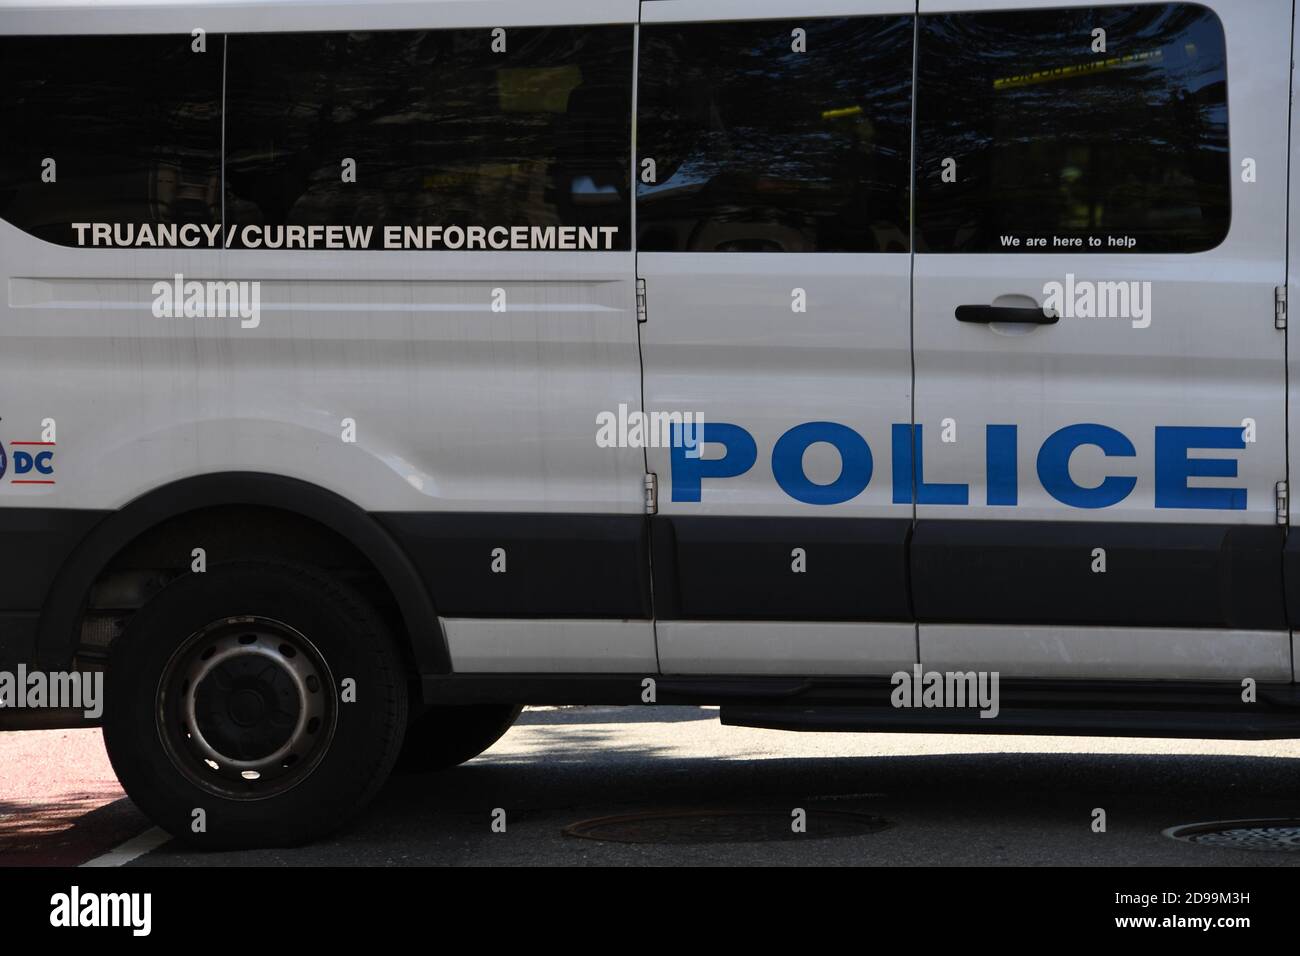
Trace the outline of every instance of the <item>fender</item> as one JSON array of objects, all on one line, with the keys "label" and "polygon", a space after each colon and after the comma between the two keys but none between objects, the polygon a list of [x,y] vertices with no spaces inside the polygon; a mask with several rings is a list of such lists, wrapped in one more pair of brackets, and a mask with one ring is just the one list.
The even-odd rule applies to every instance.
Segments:
[{"label": "fender", "polygon": [[350,501],[318,486],[283,476],[251,472],[209,474],[185,479],[152,490],[104,518],[87,534],[58,572],[44,601],[36,644],[36,658],[42,666],[57,667],[70,662],[80,639],[75,629],[91,585],[125,545],[168,520],[197,509],[225,505],[255,505],[283,510],[313,520],[337,532],[359,550],[377,569],[396,598],[418,670],[421,674],[450,674],[450,655],[432,598],[408,556],[374,518]]}]

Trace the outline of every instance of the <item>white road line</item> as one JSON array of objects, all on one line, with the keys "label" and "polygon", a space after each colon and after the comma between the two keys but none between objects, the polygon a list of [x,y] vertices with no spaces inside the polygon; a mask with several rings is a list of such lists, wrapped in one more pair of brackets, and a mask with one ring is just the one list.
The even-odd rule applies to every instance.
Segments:
[{"label": "white road line", "polygon": [[169,840],[171,835],[159,828],[154,827],[121,844],[108,852],[81,864],[82,867],[119,867],[151,851]]}]

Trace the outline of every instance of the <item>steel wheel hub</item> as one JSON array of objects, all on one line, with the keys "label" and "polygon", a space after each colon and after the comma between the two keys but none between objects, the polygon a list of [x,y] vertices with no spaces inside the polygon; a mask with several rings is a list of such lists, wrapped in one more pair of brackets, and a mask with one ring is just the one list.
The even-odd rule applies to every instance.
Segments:
[{"label": "steel wheel hub", "polygon": [[265,798],[290,788],[313,770],[332,738],[337,713],[332,678],[320,654],[304,635],[283,623],[260,617],[238,617],[215,622],[188,638],[167,665],[160,686],[158,717],[159,734],[172,760],[192,782],[224,796],[248,799]]}]

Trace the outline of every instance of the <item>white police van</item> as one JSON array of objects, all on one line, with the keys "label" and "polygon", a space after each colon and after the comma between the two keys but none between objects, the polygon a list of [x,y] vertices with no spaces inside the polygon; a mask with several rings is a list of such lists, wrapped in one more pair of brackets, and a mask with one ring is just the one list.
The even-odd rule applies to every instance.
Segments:
[{"label": "white police van", "polygon": [[[0,32],[0,671],[106,673],[105,742],[126,791],[161,827],[209,846],[292,843],[318,836],[359,810],[401,757],[416,767],[452,766],[488,748],[526,703],[720,704],[723,722],[778,728],[1279,737],[1300,735],[1293,627],[1300,626],[1300,538],[1288,531],[1288,300],[1300,191],[1290,190],[1293,7],[1287,0],[1063,3],[1059,0],[452,0],[1,3]],[[970,674],[1001,680],[996,720],[959,706],[898,707],[898,675]],[[50,726],[68,713],[8,707],[5,726]]]}]

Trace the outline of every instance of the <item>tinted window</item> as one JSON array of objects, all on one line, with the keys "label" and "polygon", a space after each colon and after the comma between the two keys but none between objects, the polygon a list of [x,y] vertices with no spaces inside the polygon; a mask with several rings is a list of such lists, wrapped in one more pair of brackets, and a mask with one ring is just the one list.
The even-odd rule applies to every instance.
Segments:
[{"label": "tinted window", "polygon": [[[220,220],[220,177],[222,38],[209,35],[206,53],[193,52],[187,35],[92,37],[0,36],[0,217],[41,238],[64,245],[77,245],[73,223],[110,223],[120,225],[215,223]],[[52,183],[42,178],[46,158],[54,160]],[[160,245],[180,244],[164,232]],[[123,228],[119,242],[135,244]]]},{"label": "tinted window", "polygon": [[[1230,172],[1224,38],[1218,18],[1204,7],[1180,5],[923,16],[920,28],[917,130],[917,251],[991,252],[995,251],[1190,252],[1213,248],[1227,235],[1230,207]],[[944,182],[944,159],[955,159],[954,182]],[[1105,52],[1092,52],[1097,28],[1105,31]],[[1027,244],[1045,238],[1046,247]]]},{"label": "tinted window", "polygon": [[[894,17],[643,26],[641,33],[638,103],[638,248],[647,251],[735,251],[840,252],[905,251],[908,247],[909,168],[913,19]],[[654,183],[644,182],[645,160],[654,160]],[[805,31],[805,52],[796,52],[797,30]]]},{"label": "tinted window", "polygon": [[[632,28],[625,26],[507,29],[505,52],[493,52],[489,30],[231,36],[227,82],[226,219],[238,225],[375,226],[368,247],[383,247],[381,227],[504,227],[609,227],[600,248],[629,249]],[[343,182],[343,160],[355,160],[355,182]],[[437,240],[429,248],[473,247]]]}]

